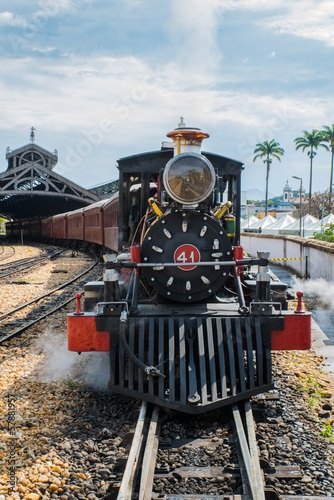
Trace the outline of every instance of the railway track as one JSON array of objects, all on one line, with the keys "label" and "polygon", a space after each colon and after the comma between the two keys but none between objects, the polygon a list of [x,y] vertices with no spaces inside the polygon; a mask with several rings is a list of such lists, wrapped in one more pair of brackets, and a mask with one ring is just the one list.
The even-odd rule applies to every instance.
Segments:
[{"label": "railway track", "polygon": [[[92,270],[98,263],[98,257],[95,255],[95,261],[89,267],[67,282],[5,313],[0,316],[0,325],[1,329],[0,340],[0,344],[14,337],[18,336],[31,326],[65,306],[75,298],[73,288],[71,285],[78,286],[78,280]],[[38,303],[38,307],[33,307]],[[28,311],[24,314],[24,310]],[[67,291],[63,292],[64,288]]]},{"label": "railway track", "polygon": [[7,259],[11,257],[15,254],[15,248],[11,246],[7,245],[0,245],[0,261],[6,260]]},{"label": "railway track", "polygon": [[[123,475],[122,481],[115,484],[110,498],[120,500],[280,500],[324,500],[330,498],[323,496],[279,495],[273,487],[266,485],[265,480],[275,477],[284,478],[298,478],[298,468],[289,466],[271,467],[265,460],[261,459],[258,450],[258,438],[250,400],[231,407],[231,418],[227,428],[233,429],[233,439],[230,432],[228,438],[235,450],[238,460],[237,464],[219,457],[220,447],[215,447],[213,452],[211,440],[206,437],[193,440],[180,440],[180,444],[159,436],[162,420],[159,414],[159,407],[151,405],[146,402],[142,403]],[[220,466],[205,465],[201,462],[191,466],[184,466],[180,465],[172,470],[160,463],[162,457],[158,455],[162,449],[164,454],[168,448],[172,452],[183,448],[191,456],[193,449],[206,449],[209,457],[214,453],[216,462],[220,462]],[[209,491],[202,493],[188,493],[188,486],[191,492],[193,483],[206,484]],[[169,486],[163,491],[155,491],[155,485],[162,482]],[[226,480],[235,485],[235,492],[229,492],[226,487]],[[212,492],[212,484],[218,484],[216,491]]]},{"label": "railway track", "polygon": [[35,267],[45,263],[47,261],[61,254],[64,250],[55,249],[49,248],[51,249],[46,249],[46,256],[45,254],[37,256],[21,259],[11,262],[0,265],[0,278],[4,278],[15,274]]},{"label": "railway track", "polygon": [[140,411],[132,443],[124,473],[117,497],[117,500],[130,500],[136,498],[140,500],[147,500],[152,498],[154,473],[157,457],[159,438],[159,408],[156,406],[152,406],[143,400]]}]

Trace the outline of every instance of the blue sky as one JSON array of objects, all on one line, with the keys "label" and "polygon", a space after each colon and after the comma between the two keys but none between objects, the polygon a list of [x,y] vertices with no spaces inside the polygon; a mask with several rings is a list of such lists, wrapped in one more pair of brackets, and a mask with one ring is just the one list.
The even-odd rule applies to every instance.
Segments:
[{"label": "blue sky", "polygon": [[[8,145],[13,149],[29,142],[30,126],[36,127],[36,143],[50,150],[58,149],[59,163],[55,171],[86,187],[117,178],[116,161],[120,157],[160,148],[167,132],[176,127],[180,116],[184,116],[187,125],[200,127],[211,135],[204,143],[203,149],[235,158],[245,163],[242,185],[244,190],[257,188],[264,190],[265,167],[262,161],[252,162],[255,143],[274,138],[287,151],[280,164],[274,159],[270,174],[269,191],[280,195],[287,178],[292,188],[299,189],[298,181],[291,179],[292,175],[300,176],[308,187],[309,164],[307,155],[295,150],[293,140],[307,130],[334,123],[333,82],[334,39],[333,35],[334,7],[332,0],[181,0],[43,0],[26,2],[22,0],[0,1],[0,80],[1,128],[0,171],[6,169],[5,150]],[[329,186],[330,153],[320,149],[314,163],[313,190],[324,190]]]}]

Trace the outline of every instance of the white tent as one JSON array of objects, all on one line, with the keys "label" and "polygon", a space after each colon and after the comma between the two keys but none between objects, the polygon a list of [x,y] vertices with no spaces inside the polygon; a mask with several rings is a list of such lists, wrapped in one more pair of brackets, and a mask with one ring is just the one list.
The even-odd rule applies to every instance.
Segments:
[{"label": "white tent", "polygon": [[318,233],[322,232],[327,224],[334,224],[334,216],[333,214],[329,214],[329,215],[322,219],[316,222],[310,226],[305,230],[304,231],[304,236],[307,237],[312,237],[314,232]]},{"label": "white tent", "polygon": [[[300,221],[298,218],[295,222],[283,229],[279,230],[279,234],[292,235],[300,235]],[[318,222],[318,219],[308,214],[307,214],[302,218],[302,222],[301,226],[302,230],[302,234],[306,235],[306,231],[313,225],[317,222]]]},{"label": "white tent", "polygon": [[244,219],[241,224],[241,229],[246,229],[251,228],[251,226],[259,221],[259,219],[253,215],[247,219]]},{"label": "white tent", "polygon": [[261,219],[260,219],[249,228],[252,229],[260,229],[261,227],[261,231],[266,227],[272,224],[278,220],[274,217],[270,215],[267,215],[267,216]]},{"label": "white tent", "polygon": [[279,234],[279,231],[282,230],[288,226],[290,226],[297,220],[291,216],[287,214],[280,218],[278,219],[273,223],[265,227],[262,232],[266,234]]}]

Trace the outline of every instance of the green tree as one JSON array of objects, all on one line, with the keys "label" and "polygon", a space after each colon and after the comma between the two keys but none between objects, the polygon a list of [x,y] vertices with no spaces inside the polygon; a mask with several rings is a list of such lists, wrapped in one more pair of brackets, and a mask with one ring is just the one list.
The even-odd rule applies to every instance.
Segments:
[{"label": "green tree", "polygon": [[334,148],[334,125],[333,123],[331,127],[327,126],[323,126],[324,130],[322,133],[323,135],[323,140],[329,143],[329,148],[331,152],[331,162],[330,177],[329,194],[329,198],[330,210],[331,208],[332,193],[333,177],[333,170]]},{"label": "green tree", "polygon": [[314,233],[313,235],[313,239],[325,241],[334,242],[334,224],[328,224],[324,226],[323,232],[319,233]]},{"label": "green tree", "polygon": [[273,139],[270,141],[265,141],[261,143],[256,144],[254,151],[255,157],[254,155],[253,162],[258,158],[266,158],[262,161],[266,164],[266,181],[265,204],[265,216],[267,216],[268,206],[268,182],[269,178],[270,164],[272,163],[272,159],[269,157],[273,157],[281,161],[280,156],[284,156],[284,149],[280,147],[280,144]]},{"label": "green tree", "polygon": [[317,130],[313,130],[310,132],[304,130],[303,133],[304,135],[301,137],[297,137],[294,141],[296,145],[296,150],[301,148],[303,153],[307,149],[307,153],[310,158],[310,167],[309,190],[309,212],[311,209],[312,185],[313,158],[317,155],[316,151],[319,145],[328,150],[329,149],[327,145],[323,144],[325,140],[322,132]]}]

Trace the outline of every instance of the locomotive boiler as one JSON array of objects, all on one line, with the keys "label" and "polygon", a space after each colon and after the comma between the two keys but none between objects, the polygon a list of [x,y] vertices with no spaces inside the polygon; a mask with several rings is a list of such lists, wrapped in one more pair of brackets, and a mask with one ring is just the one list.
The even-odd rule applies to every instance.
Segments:
[{"label": "locomotive boiler", "polygon": [[308,349],[310,345],[310,314],[287,311],[287,287],[277,280],[273,281],[268,266],[269,253],[260,251],[256,259],[244,258],[240,240],[240,204],[242,163],[223,156],[201,152],[202,140],[210,136],[200,129],[186,127],[182,119],[179,127],[166,135],[173,140],[173,146],[163,144],[162,151],[141,154],[119,160],[119,180],[117,232],[117,252],[106,254],[103,281],[86,283],[84,295],[84,313],[79,309],[68,317],[68,347],[74,351],[110,351],[110,390],[188,413],[200,413],[244,399],[272,388],[271,369],[271,351],[281,349]]}]

